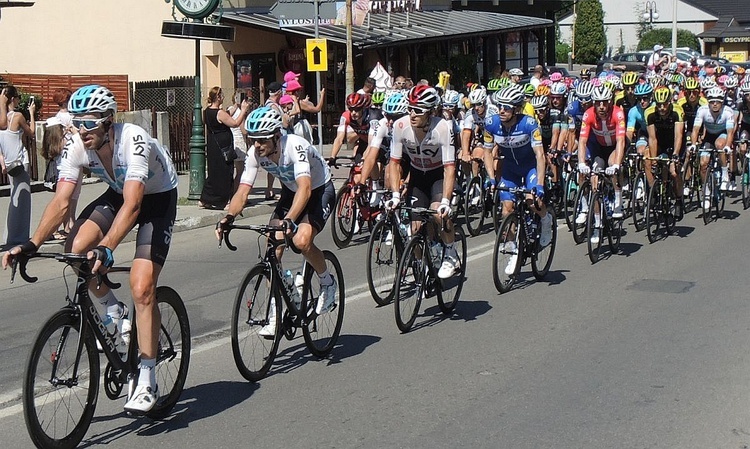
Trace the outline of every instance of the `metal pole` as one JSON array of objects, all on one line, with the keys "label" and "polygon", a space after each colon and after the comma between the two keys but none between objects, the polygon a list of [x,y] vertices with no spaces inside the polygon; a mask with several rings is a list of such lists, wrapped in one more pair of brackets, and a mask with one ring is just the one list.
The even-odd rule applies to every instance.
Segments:
[{"label": "metal pole", "polygon": [[205,143],[204,132],[202,119],[201,98],[201,76],[200,39],[195,39],[195,85],[193,119],[192,133],[189,143],[189,162],[190,170],[189,191],[188,200],[199,200],[203,189],[205,178],[206,166],[205,151],[204,153]]},{"label": "metal pole", "polygon": [[673,10],[672,33],[672,55],[676,57],[677,39],[677,0],[673,0]]},{"label": "metal pole", "polygon": [[[323,137],[322,129],[323,125],[322,118],[322,110],[317,111],[317,120],[318,124],[317,128],[318,134],[319,148],[322,152],[323,140],[322,135]],[[314,30],[315,32],[315,39],[319,38],[319,16],[320,0],[315,0],[314,4],[315,6],[315,18],[314,16],[315,26]],[[319,96],[321,91],[321,78],[320,71],[316,71],[316,87]],[[322,98],[318,98],[318,103],[319,103],[325,100]]]}]

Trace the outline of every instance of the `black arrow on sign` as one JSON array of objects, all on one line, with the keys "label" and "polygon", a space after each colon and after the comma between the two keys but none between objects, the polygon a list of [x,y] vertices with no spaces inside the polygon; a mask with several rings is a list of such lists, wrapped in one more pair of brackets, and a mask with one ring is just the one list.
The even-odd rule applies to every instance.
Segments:
[{"label": "black arrow on sign", "polygon": [[322,50],[317,46],[316,46],[312,49],[313,57],[313,64],[316,65],[320,65],[321,63],[321,57]]}]

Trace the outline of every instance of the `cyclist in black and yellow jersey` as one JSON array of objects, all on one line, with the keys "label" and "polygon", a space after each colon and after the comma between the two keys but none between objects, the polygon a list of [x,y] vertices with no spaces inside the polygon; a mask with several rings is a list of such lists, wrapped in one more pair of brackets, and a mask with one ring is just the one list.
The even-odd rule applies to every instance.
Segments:
[{"label": "cyclist in black and yellow jersey", "polygon": [[638,103],[635,94],[635,89],[639,79],[638,73],[634,72],[627,72],[622,75],[621,82],[624,88],[625,89],[615,94],[615,105],[621,107],[626,118],[630,110],[633,107]]},{"label": "cyclist in black and yellow jersey", "polygon": [[701,96],[701,88],[699,82],[694,78],[686,78],[684,85],[684,96],[677,101],[676,105],[680,107],[683,110],[686,128],[685,136],[690,136],[692,132],[694,120],[699,107],[708,105],[707,100]]},{"label": "cyclist in black and yellow jersey", "polygon": [[[678,176],[683,144],[683,135],[685,127],[683,110],[679,106],[672,103],[672,91],[667,87],[660,87],[654,91],[654,104],[645,111],[649,142],[648,147],[650,157],[665,154],[675,162],[669,165],[670,173],[675,182],[675,189],[679,211],[680,218],[683,210],[683,202],[682,179]],[[651,164],[647,160],[646,171],[649,184],[653,185],[653,174],[648,168]],[[671,149],[671,154],[666,152]]]}]

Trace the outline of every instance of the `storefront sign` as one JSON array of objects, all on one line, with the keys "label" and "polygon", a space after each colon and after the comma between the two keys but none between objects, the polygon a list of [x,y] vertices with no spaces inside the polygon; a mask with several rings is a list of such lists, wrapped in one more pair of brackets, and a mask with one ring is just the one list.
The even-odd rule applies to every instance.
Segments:
[{"label": "storefront sign", "polygon": [[283,72],[292,71],[296,73],[300,73],[306,69],[306,60],[305,49],[287,49],[279,51],[279,65],[282,71]]},{"label": "storefront sign", "polygon": [[750,36],[742,36],[740,37],[726,37],[722,38],[722,42],[725,43],[750,43]]},{"label": "storefront sign", "polygon": [[748,58],[748,51],[725,51],[723,52],[719,52],[719,56],[728,60],[731,62],[745,62]]},{"label": "storefront sign", "polygon": [[[281,28],[290,27],[314,26],[315,20],[311,18],[307,19],[279,19],[279,27]],[[319,18],[318,23],[320,25],[328,25],[333,23],[333,19],[327,19]]]}]

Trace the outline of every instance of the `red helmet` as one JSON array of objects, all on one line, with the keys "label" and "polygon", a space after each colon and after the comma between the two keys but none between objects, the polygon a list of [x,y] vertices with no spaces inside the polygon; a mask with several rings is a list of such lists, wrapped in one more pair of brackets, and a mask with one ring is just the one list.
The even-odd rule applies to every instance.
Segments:
[{"label": "red helmet", "polygon": [[437,106],[440,101],[440,97],[435,89],[427,85],[416,85],[408,93],[408,100],[410,105],[424,109],[431,109]]},{"label": "red helmet", "polygon": [[371,103],[371,96],[368,94],[363,94],[355,92],[347,96],[346,101],[346,107],[356,109],[362,108],[366,108],[370,107]]}]

